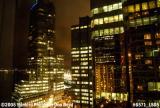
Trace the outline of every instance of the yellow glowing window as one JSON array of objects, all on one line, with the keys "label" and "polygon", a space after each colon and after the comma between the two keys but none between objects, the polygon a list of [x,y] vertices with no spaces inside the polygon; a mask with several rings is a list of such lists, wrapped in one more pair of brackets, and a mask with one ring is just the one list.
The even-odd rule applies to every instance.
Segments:
[{"label": "yellow glowing window", "polygon": [[105,17],[104,19],[104,23],[108,23],[108,17]]},{"label": "yellow glowing window", "polygon": [[92,29],[94,26],[94,21],[92,19],[91,24]]},{"label": "yellow glowing window", "polygon": [[120,10],[122,7],[122,3],[121,2],[117,4],[120,6],[118,6]]},{"label": "yellow glowing window", "polygon": [[152,60],[145,60],[145,64],[152,64]]},{"label": "yellow glowing window", "polygon": [[156,8],[156,6],[155,1],[150,1],[149,4],[149,8],[151,9]]},{"label": "yellow glowing window", "polygon": [[100,18],[99,20],[99,24],[103,24],[103,18]]},{"label": "yellow glowing window", "polygon": [[108,7],[108,11],[112,11],[113,9],[112,10],[112,5],[109,5]]},{"label": "yellow glowing window", "polygon": [[118,16],[119,15],[115,15],[114,18],[115,23],[116,22],[119,21]]},{"label": "yellow glowing window", "polygon": [[151,34],[144,34],[144,39],[151,39]]},{"label": "yellow glowing window", "polygon": [[140,58],[144,55],[136,54],[135,57],[135,59],[142,59]]},{"label": "yellow glowing window", "polygon": [[94,21],[94,25],[98,25],[98,19],[95,19]]},{"label": "yellow glowing window", "polygon": [[108,35],[109,33],[109,29],[104,29],[104,35]]},{"label": "yellow glowing window", "polygon": [[160,7],[160,0],[157,0],[157,7]]},{"label": "yellow glowing window", "polygon": [[144,25],[148,25],[149,23],[149,18],[143,18],[143,23]]},{"label": "yellow glowing window", "polygon": [[124,28],[122,27],[120,27],[120,33],[123,33],[124,32]]},{"label": "yellow glowing window", "polygon": [[118,5],[119,4],[113,4],[113,10],[117,10],[119,8]]},{"label": "yellow glowing window", "polygon": [[107,12],[108,10],[108,6],[104,6],[103,9],[104,12]]},{"label": "yellow glowing window", "polygon": [[114,20],[113,16],[110,16],[109,19],[109,23],[113,22]]},{"label": "yellow glowing window", "polygon": [[119,21],[123,21],[123,14],[120,14],[119,17]]},{"label": "yellow glowing window", "polygon": [[96,14],[98,14],[98,8],[94,8],[96,9],[93,9],[93,13]]},{"label": "yellow glowing window", "polygon": [[97,29],[95,32],[95,36],[99,36],[99,31]]},{"label": "yellow glowing window", "polygon": [[153,45],[152,44],[152,42],[150,41],[146,41],[143,43],[147,46]]},{"label": "yellow glowing window", "polygon": [[92,31],[92,36],[99,36],[99,31],[97,30],[93,32]]},{"label": "yellow glowing window", "polygon": [[119,32],[119,27],[116,27],[115,30],[115,34],[118,34]]},{"label": "yellow glowing window", "polygon": [[128,5],[128,12],[134,12],[134,5],[130,5],[129,7]]},{"label": "yellow glowing window", "polygon": [[114,34],[114,29],[112,28],[110,29],[109,30],[109,34],[112,35]]},{"label": "yellow glowing window", "polygon": [[148,5],[146,1],[145,3],[142,3],[142,10],[147,10],[148,9]]},{"label": "yellow glowing window", "polygon": [[152,16],[151,18],[150,16],[151,23],[152,23],[158,20],[157,16]]},{"label": "yellow glowing window", "polygon": [[135,7],[135,11],[140,11],[140,4],[136,4]]},{"label": "yellow glowing window", "polygon": [[103,36],[104,33],[103,30],[100,30],[100,36]]},{"label": "yellow glowing window", "polygon": [[141,19],[137,19],[136,22],[137,25],[142,25],[142,20]]}]

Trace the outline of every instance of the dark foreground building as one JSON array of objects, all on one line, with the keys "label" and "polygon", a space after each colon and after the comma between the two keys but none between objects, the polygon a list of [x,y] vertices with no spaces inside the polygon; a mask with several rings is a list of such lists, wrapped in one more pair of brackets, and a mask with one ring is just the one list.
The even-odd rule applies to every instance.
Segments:
[{"label": "dark foreground building", "polygon": [[93,83],[92,64],[92,49],[91,45],[90,26],[90,18],[88,17],[81,17],[80,20],[79,25],[75,25],[71,27],[71,34],[72,38],[71,43],[72,41],[71,47],[72,45],[71,58],[71,65],[72,83],[73,99],[74,107],[77,108],[92,108],[93,106],[93,86],[92,81]]},{"label": "dark foreground building", "polygon": [[126,49],[126,57],[128,57],[128,70],[130,81],[130,87],[131,101],[134,102],[144,102],[146,103],[151,102],[155,102],[160,103],[160,28],[160,1],[158,0],[129,0],[125,2],[124,2],[123,6],[125,25],[125,29]]},{"label": "dark foreground building", "polygon": [[64,83],[63,77],[64,67],[64,62],[63,55],[56,55],[54,54],[55,46],[55,30],[54,32],[55,26],[55,11],[54,6],[51,0],[38,0],[36,4],[31,8],[30,15],[30,20],[28,38],[28,50],[27,67],[26,72],[28,79],[24,79],[19,81],[19,83],[15,84],[15,91],[13,94],[13,98],[16,102],[35,103],[42,103],[46,100],[48,99],[52,100],[51,104],[53,102],[53,97],[55,102],[57,100],[61,97],[62,93],[63,95]]}]

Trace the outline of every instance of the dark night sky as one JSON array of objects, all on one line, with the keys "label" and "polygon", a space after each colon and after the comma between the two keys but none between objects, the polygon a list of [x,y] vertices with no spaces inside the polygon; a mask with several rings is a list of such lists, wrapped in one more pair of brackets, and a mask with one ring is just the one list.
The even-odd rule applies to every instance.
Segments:
[{"label": "dark night sky", "polygon": [[61,53],[65,54],[66,63],[69,67],[70,59],[71,43],[70,25],[71,26],[77,24],[78,24],[79,18],[80,17],[86,16],[90,14],[90,0],[53,0],[54,2],[55,7],[56,11],[56,43],[58,51],[63,52]]}]

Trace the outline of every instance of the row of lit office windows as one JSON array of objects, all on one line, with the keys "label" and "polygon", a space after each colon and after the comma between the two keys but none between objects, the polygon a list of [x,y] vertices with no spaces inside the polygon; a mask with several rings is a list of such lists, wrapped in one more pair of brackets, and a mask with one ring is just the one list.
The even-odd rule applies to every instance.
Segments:
[{"label": "row of lit office windows", "polygon": [[[81,101],[81,103],[85,104],[89,104],[89,101],[83,101],[85,100]],[[76,100],[73,102],[77,103],[80,103],[80,100]],[[90,104],[93,104],[91,101]]]},{"label": "row of lit office windows", "polygon": [[93,19],[91,22],[91,27],[94,27],[96,25],[100,25],[110,23],[121,21],[123,21],[123,14],[119,14],[119,15],[110,16],[102,18]]},{"label": "row of lit office windows", "polygon": [[82,59],[76,58],[72,58],[72,61],[89,61],[87,60],[91,61],[92,60],[91,56],[88,60],[88,58],[80,58]]},{"label": "row of lit office windows", "polygon": [[[157,3],[156,3],[156,1],[149,1],[149,2],[144,2],[139,4],[135,4],[135,5],[130,5],[124,8],[124,10],[125,12],[130,12],[130,13],[137,12],[142,10],[142,11],[148,10],[148,9],[153,9],[154,8],[160,7],[160,1],[159,0],[157,0]],[[157,4],[157,5],[156,5]]]},{"label": "row of lit office windows", "polygon": [[[86,60],[88,60],[88,57],[91,57],[91,54],[81,54],[81,55],[80,54],[74,54],[72,55],[73,58],[82,57],[85,58]],[[87,57],[87,58],[86,58]]]},{"label": "row of lit office windows", "polygon": [[72,30],[85,29],[89,27],[90,26],[84,25],[86,26],[82,26],[78,27],[80,26],[74,27],[72,27],[71,30]]},{"label": "row of lit office windows", "polygon": [[112,28],[106,29],[96,30],[92,32],[92,37],[102,36],[106,35],[110,35],[119,34],[124,32],[124,27],[114,27],[116,28]]},{"label": "row of lit office windows", "polygon": [[88,74],[72,74],[73,77],[85,76],[88,76]]},{"label": "row of lit office windows", "polygon": [[148,82],[148,90],[151,91],[160,91],[160,82]]},{"label": "row of lit office windows", "polygon": [[150,17],[146,17],[133,20],[130,20],[129,22],[129,26],[132,27],[139,26],[152,24],[158,20],[158,17],[156,16],[152,16]]},{"label": "row of lit office windows", "polygon": [[101,13],[106,12],[110,12],[115,10],[122,9],[122,3],[120,2],[121,3],[117,3],[109,5],[104,6],[99,8],[95,8],[91,10],[91,13],[92,15]]},{"label": "row of lit office windows", "polygon": [[[84,50],[91,49],[93,48],[90,46],[88,47],[80,47],[80,49]],[[74,47],[72,48],[73,52],[75,50],[79,50],[79,48]]]},{"label": "row of lit office windows", "polygon": [[78,51],[72,51],[71,54],[80,54],[91,53],[92,52],[91,48],[90,50],[86,50]]},{"label": "row of lit office windows", "polygon": [[74,89],[74,91],[80,92],[78,91],[89,93],[87,92],[92,92],[92,90],[86,89]]},{"label": "row of lit office windows", "polygon": [[89,66],[80,66],[82,67],[77,66],[73,66],[72,69],[92,69],[92,66],[87,67]]}]

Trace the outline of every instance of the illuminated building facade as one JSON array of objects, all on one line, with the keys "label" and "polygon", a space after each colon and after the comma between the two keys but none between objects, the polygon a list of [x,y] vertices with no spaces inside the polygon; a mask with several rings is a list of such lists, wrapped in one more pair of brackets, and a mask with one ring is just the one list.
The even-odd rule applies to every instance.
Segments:
[{"label": "illuminated building facade", "polygon": [[[55,33],[54,29],[55,21],[55,12],[54,7],[52,1],[48,0],[38,0],[36,4],[32,7],[30,17],[29,35],[28,38],[28,66],[26,72],[28,75],[28,79],[26,80],[21,80],[20,83],[16,84],[15,87],[15,92],[13,95],[14,99],[18,102],[35,102],[41,98],[46,98],[48,99],[52,94],[53,96],[55,101],[59,99],[62,94],[63,96],[64,84],[64,59],[63,55],[55,55],[54,53],[55,39]],[[41,99],[45,101],[46,100]]]},{"label": "illuminated building facade", "polygon": [[88,17],[82,17],[81,19],[80,17],[80,21],[79,25],[72,26],[71,29],[71,36],[72,36],[71,40],[72,44],[71,45],[72,49],[71,54],[71,65],[72,83],[72,88],[74,95],[73,99],[74,107],[83,108],[91,108],[93,104],[93,95],[92,80],[93,82],[92,75],[92,49],[91,45],[90,28],[90,18]]},{"label": "illuminated building facade", "polygon": [[160,28],[159,30],[160,24],[160,1],[158,0],[129,0],[125,2],[124,2],[123,6],[124,14],[124,19],[126,23],[125,28],[126,48],[127,48],[126,57],[128,57],[128,72],[130,76],[129,76],[131,80],[130,81],[131,101],[134,102],[138,102],[136,101],[143,102],[160,102]]},{"label": "illuminated building facade", "polygon": [[122,70],[121,66],[122,61],[123,43],[122,45],[123,39],[123,35],[124,31],[123,20],[122,3],[121,0],[91,0],[91,30],[93,50],[94,70],[94,78],[95,84],[94,94],[95,92],[94,99],[95,97],[97,104],[100,99],[104,98],[108,101],[112,101],[110,100],[117,101],[127,101],[127,95],[125,90],[123,90],[124,85],[121,83],[123,82],[122,77]]}]

